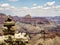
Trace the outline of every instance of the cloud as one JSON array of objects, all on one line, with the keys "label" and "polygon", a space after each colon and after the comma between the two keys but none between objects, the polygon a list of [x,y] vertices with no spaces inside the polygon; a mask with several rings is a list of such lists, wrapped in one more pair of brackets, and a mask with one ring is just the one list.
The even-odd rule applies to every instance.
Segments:
[{"label": "cloud", "polygon": [[0,8],[6,9],[4,10],[10,9],[14,9],[16,7],[9,5],[11,4],[5,3],[3,4],[2,5],[1,3]]},{"label": "cloud", "polygon": [[34,2],[33,6],[37,6],[36,2],[35,4]]},{"label": "cloud", "polygon": [[55,4],[55,1],[51,1],[53,2],[48,2],[45,4],[43,5],[47,6],[51,6]]},{"label": "cloud", "polygon": [[14,2],[19,1],[17,0],[8,0]]},{"label": "cloud", "polygon": [[[16,16],[14,15],[20,16],[24,16],[28,14],[30,14],[32,16],[59,16],[60,14],[60,5],[54,5],[55,3],[55,1],[51,2],[48,3],[47,1],[46,5],[42,5],[42,6],[39,5],[31,7],[32,8],[26,7],[22,7],[18,8],[7,3],[3,4],[0,4],[0,14],[2,12],[7,14],[10,15]],[[50,3],[50,5],[48,7],[47,5]],[[35,5],[35,4],[34,3],[34,5]]]},{"label": "cloud", "polygon": [[7,3],[1,5],[2,7],[6,7],[10,5]]}]

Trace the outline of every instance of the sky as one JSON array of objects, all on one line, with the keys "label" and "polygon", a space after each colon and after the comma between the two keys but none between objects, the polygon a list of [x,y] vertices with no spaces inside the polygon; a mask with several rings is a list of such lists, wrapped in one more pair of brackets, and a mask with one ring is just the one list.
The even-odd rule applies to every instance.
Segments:
[{"label": "sky", "polygon": [[17,16],[24,16],[30,14],[32,16],[38,16],[36,17],[43,16],[60,16],[60,0],[0,0],[0,13],[3,13],[8,15]]}]

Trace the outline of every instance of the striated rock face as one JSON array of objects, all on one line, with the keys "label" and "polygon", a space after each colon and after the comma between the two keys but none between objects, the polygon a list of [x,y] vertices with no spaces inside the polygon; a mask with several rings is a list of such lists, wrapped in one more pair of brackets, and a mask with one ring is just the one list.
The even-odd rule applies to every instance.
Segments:
[{"label": "striated rock face", "polygon": [[59,44],[60,37],[56,37],[53,39],[49,39],[49,38],[45,40],[41,39],[37,40],[37,43],[34,45],[40,45],[38,44],[47,45],[59,45],[60,43]]},{"label": "striated rock face", "polygon": [[55,21],[55,22],[60,24],[60,16],[57,16],[53,17],[47,17],[47,19],[54,21]]},{"label": "striated rock face", "polygon": [[[25,23],[27,23],[34,24],[32,23],[37,24],[35,23],[40,24],[46,24],[50,23],[46,18],[42,17],[32,17],[29,15],[27,15],[24,17],[12,16],[10,16],[13,20]],[[3,24],[5,20],[7,17],[5,14],[1,13],[0,14],[0,24]]]},{"label": "striated rock face", "polygon": [[6,18],[7,18],[5,14],[1,13],[0,14],[0,24],[3,24]]},{"label": "striated rock face", "polygon": [[47,21],[49,20],[44,17],[32,17],[28,16],[30,17],[27,16],[25,17],[23,17],[20,22],[24,23],[33,24],[49,24],[51,22]]},{"label": "striated rock face", "polygon": [[32,18],[29,14],[24,17],[25,18]]},{"label": "striated rock face", "polygon": [[[17,30],[19,30],[20,32],[27,32],[30,35],[30,40],[29,40],[33,45],[38,45],[39,44],[39,45],[42,45],[43,44],[43,45],[55,45],[55,42],[56,40],[55,39],[59,39],[59,40],[57,40],[57,44],[56,45],[60,43],[58,42],[60,40],[60,38],[56,38],[56,37],[60,37],[60,36],[58,36],[59,33],[58,33],[59,31],[57,31],[57,34],[55,30],[57,30],[57,29],[60,30],[60,28],[56,27],[55,28],[50,28],[50,27],[48,29],[46,27],[44,27],[45,25],[40,26],[40,25],[36,25],[36,26],[29,24],[18,22],[16,24],[18,28]],[[45,34],[45,40],[44,40],[44,34],[39,33],[42,29],[45,30],[45,31],[47,34]],[[51,24],[50,25],[51,26]],[[48,27],[48,26],[46,25]],[[37,33],[38,32],[38,34]],[[53,26],[52,26],[53,27]],[[49,29],[50,28],[50,29]],[[44,43],[45,42],[45,43]]]}]

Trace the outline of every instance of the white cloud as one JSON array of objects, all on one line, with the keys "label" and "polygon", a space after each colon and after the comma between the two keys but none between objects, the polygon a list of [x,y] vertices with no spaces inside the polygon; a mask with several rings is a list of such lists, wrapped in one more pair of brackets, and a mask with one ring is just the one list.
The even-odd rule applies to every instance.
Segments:
[{"label": "white cloud", "polygon": [[11,6],[7,3],[3,4],[1,4],[1,7],[6,7]]},{"label": "white cloud", "polygon": [[43,6],[37,6],[35,7],[30,8],[32,9],[41,8],[42,10]]},{"label": "white cloud", "polygon": [[55,4],[55,1],[51,1],[53,2],[48,2],[45,4],[43,5],[47,6],[51,6]]},{"label": "white cloud", "polygon": [[0,8],[0,11],[4,10],[2,9],[4,8]]},{"label": "white cloud", "polygon": [[12,1],[15,2],[19,0],[10,0],[8,1]]},{"label": "white cloud", "polygon": [[34,2],[33,6],[37,6],[36,2],[35,4]]},{"label": "white cloud", "polygon": [[3,10],[11,9],[15,9],[15,7],[10,5],[11,4],[6,3],[5,4],[1,4],[0,7],[1,8],[5,9]]}]

